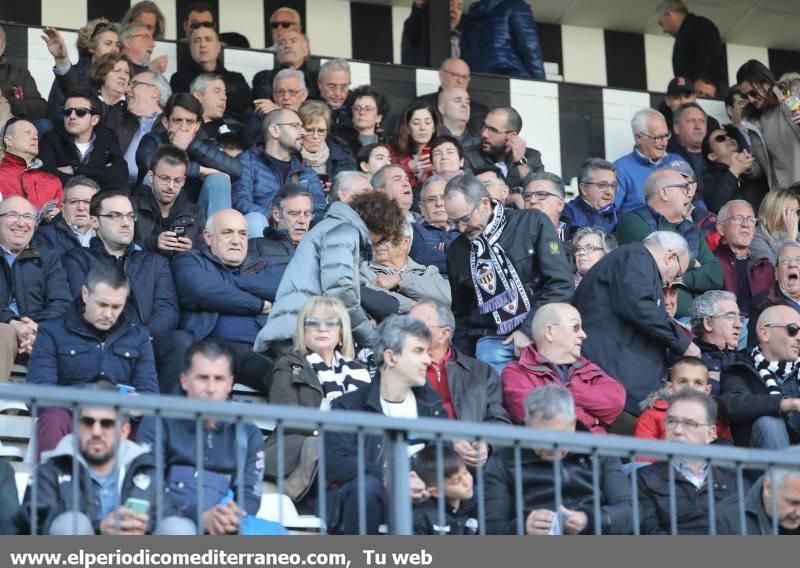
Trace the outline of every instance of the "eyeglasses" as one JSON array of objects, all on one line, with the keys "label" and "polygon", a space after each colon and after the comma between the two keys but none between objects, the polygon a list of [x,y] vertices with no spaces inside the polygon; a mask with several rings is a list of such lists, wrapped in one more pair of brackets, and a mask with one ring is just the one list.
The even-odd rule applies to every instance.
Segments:
[{"label": "eyeglasses", "polygon": [[69,206],[75,206],[82,205],[89,208],[91,201],[88,199],[80,199],[74,198],[72,199],[67,199],[63,202]]},{"label": "eyeglasses", "polygon": [[728,312],[723,314],[716,314],[708,317],[711,319],[724,319],[732,323],[737,320],[741,323],[745,322],[745,317],[735,312]]},{"label": "eyeglasses", "polygon": [[732,221],[736,225],[757,225],[758,219],[752,216],[736,215],[729,217],[722,222]]},{"label": "eyeglasses", "polygon": [[313,135],[323,137],[327,135],[328,131],[328,129],[318,128],[304,128],[305,132],[310,135]]},{"label": "eyeglasses", "polygon": [[748,100],[752,99],[756,99],[760,97],[759,93],[755,90],[751,90],[746,92],[742,92],[742,96]]},{"label": "eyeglasses", "polygon": [[681,184],[672,184],[663,186],[664,189],[675,188],[680,189],[688,196],[692,190],[691,185],[689,182]]},{"label": "eyeglasses", "polygon": [[281,126],[289,126],[294,128],[298,130],[305,130],[303,124],[298,122],[294,123],[276,123],[276,125]]},{"label": "eyeglasses", "polygon": [[478,207],[477,203],[473,208],[469,214],[455,220],[449,221],[450,224],[459,226],[464,225],[468,225],[470,222],[474,214]]},{"label": "eyeglasses", "polygon": [[369,113],[375,112],[378,109],[374,106],[353,106],[352,111],[354,114]]},{"label": "eyeglasses", "polygon": [[189,25],[191,30],[197,30],[201,28],[205,28],[214,29],[216,28],[216,22],[211,22],[205,21],[203,22],[194,22]]},{"label": "eyeglasses", "polygon": [[294,22],[281,21],[277,21],[275,22],[271,22],[270,25],[271,29],[276,29],[280,28],[287,29],[298,24]]},{"label": "eyeglasses", "polygon": [[490,134],[494,135],[503,134],[508,134],[514,132],[513,130],[500,130],[492,126],[488,125],[484,123],[482,126],[482,130],[487,130]]},{"label": "eyeglasses", "polygon": [[666,142],[670,140],[672,135],[673,134],[669,133],[654,136],[643,132],[639,132],[638,135],[642,136],[651,140],[655,142]]},{"label": "eyeglasses", "polygon": [[93,114],[91,109],[83,107],[65,107],[62,111],[62,115],[66,118],[70,117],[74,112],[79,118],[83,118],[87,116],[87,114]]},{"label": "eyeglasses", "polygon": [[680,425],[687,430],[694,430],[701,426],[710,426],[710,424],[698,422],[692,419],[675,417],[676,416],[666,416],[664,423],[666,428],[673,429]]},{"label": "eyeglasses", "polygon": [[602,182],[587,181],[583,181],[582,184],[587,185],[594,185],[602,191],[611,190],[615,192],[618,187],[618,183],[614,182],[600,181]]},{"label": "eyeglasses", "polygon": [[320,318],[311,316],[304,319],[304,327],[312,329],[318,329],[323,325],[328,328],[336,327],[340,327],[341,323],[340,319],[336,317],[332,317]]},{"label": "eyeglasses", "polygon": [[114,222],[121,222],[122,219],[132,222],[136,222],[138,218],[137,214],[133,212],[125,214],[117,212],[112,212],[105,214],[98,214],[97,217],[101,217],[110,219]]},{"label": "eyeglasses", "polygon": [[592,254],[596,252],[604,250],[603,247],[599,246],[589,245],[583,246],[577,246],[574,250],[576,255],[579,254],[584,253],[588,255]]},{"label": "eyeglasses", "polygon": [[716,136],[712,139],[716,142],[721,143],[729,139],[733,138],[727,134],[720,134]]},{"label": "eyeglasses", "polygon": [[13,222],[17,222],[22,220],[28,223],[32,223],[36,221],[36,215],[31,213],[22,213],[15,211],[11,211],[0,214],[0,218],[7,218]]},{"label": "eyeglasses", "polygon": [[785,328],[789,337],[793,337],[797,336],[800,331],[800,325],[792,323],[787,324],[777,323],[772,323],[770,324],[766,324],[762,327],[771,328]]},{"label": "eyeglasses", "polygon": [[155,88],[161,88],[156,85],[152,83],[140,80],[132,80],[129,85],[131,89],[136,88],[134,87],[142,85],[149,86]]},{"label": "eyeglasses", "polygon": [[174,126],[179,127],[192,127],[198,124],[198,119],[183,118],[175,117],[169,117],[169,123]]},{"label": "eyeglasses", "polygon": [[92,417],[84,416],[79,417],[79,423],[83,426],[90,429],[94,427],[95,423],[99,423],[102,429],[107,430],[115,427],[116,420],[110,418],[96,419]]},{"label": "eyeglasses", "polygon": [[578,322],[572,324],[568,324],[557,322],[551,322],[550,325],[557,326],[562,325],[571,328],[574,333],[579,333],[582,329],[582,323]]},{"label": "eyeglasses", "polygon": [[274,92],[275,97],[280,97],[284,96],[288,94],[290,97],[294,97],[306,91],[306,89],[275,89]]},{"label": "eyeglasses", "polygon": [[444,204],[444,194],[437,194],[439,195],[434,195],[426,197],[422,200],[425,205],[430,206],[440,202]]},{"label": "eyeglasses", "polygon": [[166,185],[174,184],[175,186],[179,187],[183,186],[186,180],[186,177],[181,177],[173,178],[169,176],[165,175],[158,174],[154,174],[154,177],[158,179],[161,182]]},{"label": "eyeglasses", "polygon": [[468,74],[464,74],[456,73],[446,69],[442,68],[441,71],[447,74],[463,81],[466,81],[470,79],[470,75]]},{"label": "eyeglasses", "polygon": [[800,263],[800,256],[779,256],[777,259],[777,264],[784,263],[782,262]]},{"label": "eyeglasses", "polygon": [[535,191],[531,192],[523,192],[522,196],[525,201],[530,200],[533,196],[538,201],[543,201],[551,196],[558,198],[561,197],[550,192],[544,191]]}]

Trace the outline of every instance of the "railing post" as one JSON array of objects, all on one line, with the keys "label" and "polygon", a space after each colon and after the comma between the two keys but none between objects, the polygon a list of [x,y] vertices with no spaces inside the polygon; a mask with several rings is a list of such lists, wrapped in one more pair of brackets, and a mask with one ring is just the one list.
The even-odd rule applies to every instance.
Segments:
[{"label": "railing post", "polygon": [[389,533],[399,535],[413,535],[412,512],[412,506],[410,497],[408,443],[405,437],[405,432],[398,430],[390,430],[386,432],[384,444],[385,455],[387,462],[385,482],[389,492],[389,505],[388,509]]},{"label": "railing post", "polygon": [[427,10],[427,19],[428,27],[424,30],[426,35],[426,43],[428,47],[429,66],[438,68],[445,59],[451,56],[450,33],[449,2],[445,1],[430,1],[423,6],[423,10]]}]

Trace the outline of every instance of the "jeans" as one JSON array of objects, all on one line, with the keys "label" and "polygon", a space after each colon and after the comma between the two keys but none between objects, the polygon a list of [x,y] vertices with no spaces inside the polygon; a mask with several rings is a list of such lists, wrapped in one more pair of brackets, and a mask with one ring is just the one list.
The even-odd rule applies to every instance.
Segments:
[{"label": "jeans", "polygon": [[198,200],[198,205],[205,211],[207,220],[216,212],[223,209],[228,209],[232,207],[231,188],[230,178],[226,175],[220,174],[214,174],[206,177],[202,185],[201,191]]},{"label": "jeans", "polygon": [[268,225],[267,217],[263,213],[257,212],[250,212],[245,215],[248,225],[248,237],[253,238],[262,237],[265,229]]},{"label": "jeans", "polygon": [[[358,479],[356,478],[335,489],[329,489],[329,524],[336,530],[348,535],[359,535],[359,512]],[[365,489],[364,496],[366,519],[365,525],[366,533],[372,535],[377,534],[384,517],[386,506],[386,498],[384,486],[380,480],[371,475],[363,473]],[[339,517],[340,523],[334,521]]]},{"label": "jeans", "polygon": [[514,352],[514,346],[513,342],[503,346],[502,342],[508,338],[508,336],[486,336],[479,339],[476,345],[475,356],[478,359],[488,364],[495,370],[498,375],[501,375],[502,371],[508,363],[517,359]]},{"label": "jeans", "polygon": [[762,416],[753,422],[751,437],[751,446],[755,448],[766,449],[784,449],[790,447],[790,440],[786,424],[783,418],[768,416]]},{"label": "jeans", "polygon": [[[66,512],[59,515],[52,521],[48,530],[48,534],[54,536],[79,535],[95,535],[95,531],[89,518],[83,513]],[[189,536],[198,534],[194,522],[186,518],[176,516],[164,517],[155,528],[153,535],[174,535]]]}]

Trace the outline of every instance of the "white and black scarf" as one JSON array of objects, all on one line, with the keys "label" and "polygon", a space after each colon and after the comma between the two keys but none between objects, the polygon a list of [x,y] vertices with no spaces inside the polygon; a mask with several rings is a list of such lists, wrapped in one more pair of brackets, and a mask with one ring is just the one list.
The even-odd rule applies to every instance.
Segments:
[{"label": "white and black scarf", "polygon": [[470,266],[480,314],[492,313],[499,335],[508,335],[520,325],[531,309],[531,303],[523,284],[510,260],[498,242],[507,222],[504,205],[494,200],[493,217],[483,232],[473,240],[470,255]]},{"label": "white and black scarf", "polygon": [[756,346],[751,353],[754,365],[759,375],[764,381],[770,395],[783,396],[783,391],[781,384],[784,380],[797,380],[798,361],[767,361],[761,353],[760,347]]},{"label": "white and black scarf", "polygon": [[327,365],[320,356],[313,352],[306,355],[306,359],[317,377],[323,390],[324,398],[329,402],[348,392],[354,391],[371,382],[369,370],[359,361],[345,358],[342,354],[335,351],[331,367]]}]

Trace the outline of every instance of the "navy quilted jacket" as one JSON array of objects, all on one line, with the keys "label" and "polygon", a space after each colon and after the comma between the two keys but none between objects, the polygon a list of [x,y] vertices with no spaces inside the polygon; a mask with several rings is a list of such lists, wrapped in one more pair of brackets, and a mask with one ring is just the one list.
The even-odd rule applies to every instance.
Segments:
[{"label": "navy quilted jacket", "polygon": [[472,4],[463,31],[461,41],[461,50],[462,58],[467,61],[473,73],[489,73],[539,79],[545,78],[543,57],[538,34],[531,6],[523,0],[481,0]]}]

